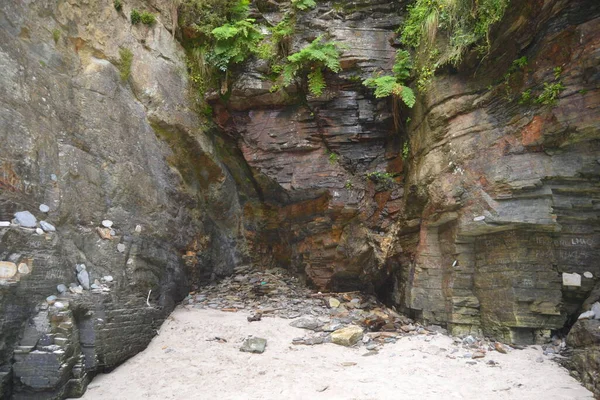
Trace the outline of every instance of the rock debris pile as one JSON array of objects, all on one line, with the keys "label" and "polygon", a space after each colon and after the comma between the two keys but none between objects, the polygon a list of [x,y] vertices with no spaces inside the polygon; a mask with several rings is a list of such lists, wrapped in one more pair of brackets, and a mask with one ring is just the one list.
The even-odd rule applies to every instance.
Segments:
[{"label": "rock debris pile", "polygon": [[[388,343],[393,343],[404,337],[419,336],[428,342],[431,336],[448,333],[442,327],[435,325],[424,326],[386,306],[377,300],[374,296],[358,292],[332,293],[313,292],[283,269],[272,269],[264,271],[258,271],[249,266],[237,267],[233,276],[190,293],[183,303],[189,307],[220,310],[226,312],[245,312],[249,314],[248,319],[249,323],[260,323],[261,319],[267,317],[278,317],[292,320],[289,325],[306,330],[305,335],[291,339],[294,345],[316,345],[326,343],[334,343],[339,345],[363,347],[368,351],[365,355],[377,354],[379,348]],[[507,353],[518,347],[472,336],[461,338],[455,337],[452,349],[441,349],[449,359],[461,358],[470,363],[476,363],[487,357],[487,365],[494,366],[499,364],[490,359],[490,354]],[[558,339],[543,347],[544,355],[549,356],[556,354],[564,348],[564,341]],[[244,351],[261,352],[265,350],[262,338],[255,338],[261,342],[260,351],[253,351],[248,342],[239,350]],[[541,355],[537,362],[543,362]]]}]

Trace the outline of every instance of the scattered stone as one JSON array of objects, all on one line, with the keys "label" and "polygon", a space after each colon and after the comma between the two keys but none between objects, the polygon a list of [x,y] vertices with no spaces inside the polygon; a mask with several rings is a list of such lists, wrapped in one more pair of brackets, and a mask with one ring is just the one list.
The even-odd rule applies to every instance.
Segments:
[{"label": "scattered stone", "polygon": [[14,214],[15,217],[18,224],[23,227],[31,228],[35,228],[37,224],[37,219],[28,211],[22,211]]},{"label": "scattered stone", "polygon": [[344,346],[351,346],[357,343],[363,336],[363,329],[355,325],[353,325],[334,331],[331,335],[331,339],[333,343]]},{"label": "scattered stone", "polygon": [[113,226],[113,222],[110,220],[103,220],[102,223],[101,223],[103,227],[107,228],[111,228]]},{"label": "scattered stone", "polygon": [[11,224],[10,221],[0,221],[0,227],[10,227]]},{"label": "scattered stone", "polygon": [[18,266],[18,272],[21,274],[26,275],[30,273],[31,272],[29,266],[25,263],[20,263]]},{"label": "scattered stone", "polygon": [[82,287],[86,290],[90,290],[90,282],[89,275],[86,269],[85,270],[85,265],[81,264],[84,267],[77,274],[77,278]]},{"label": "scattered stone", "polygon": [[578,320],[587,319],[594,319],[595,317],[595,312],[591,310],[589,310],[579,315]]},{"label": "scattered stone", "polygon": [[262,317],[262,314],[260,313],[256,313],[252,315],[247,317],[248,322],[254,322],[261,321]]},{"label": "scattered stone", "polygon": [[315,318],[307,317],[306,318],[302,318],[295,320],[290,323],[290,326],[298,328],[311,330],[315,330],[321,327],[321,323]]},{"label": "scattered stone", "polygon": [[506,349],[502,344],[503,343],[495,342],[494,347],[496,351],[503,354],[507,354],[507,350]]},{"label": "scattered stone", "polygon": [[598,320],[599,318],[600,320],[600,302],[597,302],[593,304],[591,310],[595,315],[594,318]]},{"label": "scattered stone", "polygon": [[246,339],[240,348],[240,351],[260,354],[264,352],[267,344],[267,339],[255,337]]},{"label": "scattered stone", "polygon": [[338,308],[340,305],[341,304],[340,301],[332,297],[330,298],[329,299],[329,304],[330,308]]},{"label": "scattered stone", "polygon": [[125,244],[121,243],[119,243],[118,245],[117,243],[117,248],[118,252],[122,253],[125,252],[126,247]]},{"label": "scattered stone", "polygon": [[577,273],[563,273],[562,276],[563,282],[563,286],[566,286],[581,287],[581,275]]},{"label": "scattered stone", "polygon": [[39,206],[39,210],[44,213],[48,213],[50,209],[50,207],[45,204],[42,204]]},{"label": "scattered stone", "polygon": [[96,230],[101,238],[107,240],[108,240],[112,239],[111,230],[108,228],[101,228],[99,226]]},{"label": "scattered stone", "polygon": [[44,233],[43,229],[39,228],[36,228],[36,234],[41,235],[45,234]]},{"label": "scattered stone", "polygon": [[45,221],[40,221],[40,225],[42,229],[46,232],[55,232],[56,230],[55,226]]},{"label": "scattered stone", "polygon": [[7,261],[0,261],[0,280],[4,280],[12,278],[16,275],[17,271],[17,266],[15,263]]},{"label": "scattered stone", "polygon": [[593,274],[591,272],[587,271],[585,272],[584,272],[583,276],[586,278],[591,279],[593,278]]},{"label": "scattered stone", "polygon": [[62,294],[66,292],[68,289],[65,284],[60,284],[58,285],[57,286],[57,291]]}]

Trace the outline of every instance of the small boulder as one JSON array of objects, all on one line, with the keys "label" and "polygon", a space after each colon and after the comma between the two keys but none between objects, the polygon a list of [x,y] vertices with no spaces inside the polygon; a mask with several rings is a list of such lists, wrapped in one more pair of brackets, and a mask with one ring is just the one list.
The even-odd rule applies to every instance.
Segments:
[{"label": "small boulder", "polygon": [[263,338],[254,337],[246,339],[240,348],[240,351],[260,354],[264,352],[267,344],[267,340]]},{"label": "small boulder", "polygon": [[37,219],[28,211],[22,211],[14,214],[16,220],[18,224],[24,227],[31,228],[35,228],[37,224]]},{"label": "small boulder", "polygon": [[360,327],[353,325],[334,331],[331,335],[331,339],[333,343],[344,346],[351,346],[357,343],[363,336],[363,331]]}]

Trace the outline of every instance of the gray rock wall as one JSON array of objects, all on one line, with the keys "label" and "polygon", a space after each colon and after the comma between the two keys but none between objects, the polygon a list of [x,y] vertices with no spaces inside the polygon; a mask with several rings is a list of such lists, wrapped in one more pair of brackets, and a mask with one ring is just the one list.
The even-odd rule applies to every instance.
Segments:
[{"label": "gray rock wall", "polygon": [[[198,117],[193,109],[183,50],[164,26],[170,26],[170,3],[124,2],[123,12],[116,12],[111,2],[47,1],[18,2],[8,1],[0,3],[0,210],[0,221],[11,221],[15,212],[27,210],[56,227],[56,232],[38,234],[15,224],[0,228],[0,260],[4,262],[0,280],[0,398],[50,399],[78,395],[95,372],[113,368],[145,347],[176,302],[182,299],[196,278],[210,279],[227,274],[246,257],[238,226],[240,211],[236,188],[228,172],[217,160],[212,142],[203,131]],[[158,14],[158,22],[152,26],[131,26],[127,17],[132,6]],[[72,289],[61,295],[56,285],[77,286],[76,264],[85,264],[93,290]],[[133,53],[131,76],[126,82],[119,77],[120,49],[126,48]],[[201,255],[195,262],[186,264],[183,257],[190,252]],[[103,228],[102,220],[113,220],[112,228]],[[38,210],[41,203],[49,206],[47,214]],[[210,239],[215,247],[196,245]],[[111,275],[112,283],[101,279]]]}]

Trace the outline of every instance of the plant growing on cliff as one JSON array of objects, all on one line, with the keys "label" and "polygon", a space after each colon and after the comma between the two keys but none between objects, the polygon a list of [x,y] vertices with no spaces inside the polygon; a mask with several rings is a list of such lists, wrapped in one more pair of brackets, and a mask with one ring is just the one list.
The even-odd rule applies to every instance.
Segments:
[{"label": "plant growing on cliff", "polygon": [[306,78],[309,92],[316,96],[321,96],[326,86],[323,74],[323,70],[325,69],[335,73],[341,71],[340,59],[341,53],[341,48],[336,42],[328,41],[324,41],[322,36],[319,36],[311,43],[287,58],[288,63],[284,65],[282,70],[283,84],[286,86],[290,85],[296,78]]},{"label": "plant growing on cliff", "polygon": [[306,11],[304,10],[310,9],[316,7],[316,1],[314,0],[291,0],[292,6],[299,10]]},{"label": "plant growing on cliff", "polygon": [[[432,73],[441,66],[447,64],[458,65],[466,51],[474,46],[478,46],[478,50],[483,53],[487,52],[490,46],[489,33],[491,26],[501,20],[510,0],[417,0],[408,8],[408,18],[400,29],[402,43],[419,51],[418,61],[420,65],[428,64]],[[436,55],[432,59],[431,54],[432,50]]]},{"label": "plant growing on cliff", "polygon": [[56,43],[54,44],[58,44],[59,39],[60,41],[61,31],[58,29],[54,29],[52,32],[54,42]]},{"label": "plant growing on cliff", "polygon": [[130,13],[130,20],[132,25],[134,25],[138,24],[141,20],[141,16],[140,12],[136,9],[132,9]]},{"label": "plant growing on cliff", "polygon": [[410,77],[410,72],[412,68],[412,63],[410,55],[406,50],[397,50],[395,62],[392,70],[394,75],[377,76],[369,78],[363,81],[363,85],[374,90],[375,97],[380,98],[392,96],[403,101],[406,106],[413,108],[416,99],[414,92],[407,86],[403,83]]},{"label": "plant growing on cliff", "polygon": [[119,51],[120,59],[118,66],[120,72],[120,76],[123,81],[127,81],[131,74],[131,70],[133,58],[133,53],[129,49],[125,48],[121,48]]},{"label": "plant growing on cliff", "polygon": [[247,59],[250,55],[255,54],[258,50],[258,46],[263,37],[263,35],[254,23],[255,19],[246,19],[225,24],[212,30],[211,33],[215,40],[213,49],[209,56],[209,61],[213,62],[216,67],[222,71],[227,71],[230,65],[240,63]]}]

